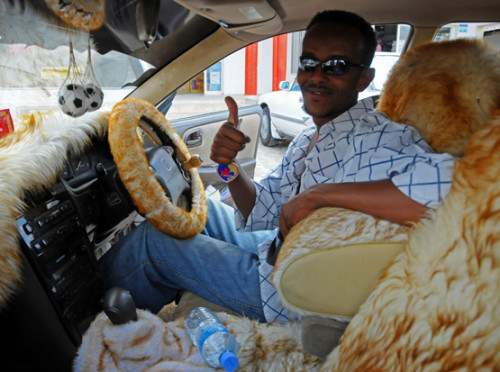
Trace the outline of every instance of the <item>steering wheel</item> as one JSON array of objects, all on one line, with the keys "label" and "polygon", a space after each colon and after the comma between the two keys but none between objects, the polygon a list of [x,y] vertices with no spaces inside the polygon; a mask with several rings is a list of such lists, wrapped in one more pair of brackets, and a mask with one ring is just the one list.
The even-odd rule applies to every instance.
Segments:
[{"label": "steering wheel", "polygon": [[[191,156],[185,144],[162,113],[147,101],[136,98],[126,98],[115,105],[111,113],[108,131],[108,139],[111,151],[121,179],[130,195],[139,213],[147,219],[159,230],[173,237],[181,239],[189,238],[203,231],[207,217],[207,204],[203,183],[196,168],[202,164],[199,156]],[[143,138],[140,134],[139,127],[157,146],[146,153],[142,147]]]}]

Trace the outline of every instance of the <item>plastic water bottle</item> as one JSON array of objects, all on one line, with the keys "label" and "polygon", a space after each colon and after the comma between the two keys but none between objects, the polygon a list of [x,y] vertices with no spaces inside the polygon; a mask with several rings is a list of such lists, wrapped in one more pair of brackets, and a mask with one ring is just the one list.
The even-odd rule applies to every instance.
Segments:
[{"label": "plastic water bottle", "polygon": [[203,307],[197,307],[189,312],[185,319],[185,327],[194,345],[199,349],[202,356],[209,365],[216,368],[221,367],[227,371],[234,371],[238,368],[239,362],[237,356],[238,345],[236,339],[210,309]]}]

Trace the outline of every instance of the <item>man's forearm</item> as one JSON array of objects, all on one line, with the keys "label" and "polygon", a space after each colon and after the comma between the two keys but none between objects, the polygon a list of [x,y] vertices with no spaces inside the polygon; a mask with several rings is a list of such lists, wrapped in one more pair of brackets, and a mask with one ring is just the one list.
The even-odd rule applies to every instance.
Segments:
[{"label": "man's forearm", "polygon": [[320,184],[312,187],[308,196],[313,204],[320,206],[333,206],[351,209],[366,213],[387,220],[406,225],[419,220],[424,216],[428,208],[421,204],[413,200],[400,191],[390,180],[383,180],[379,181],[354,183],[328,184]]},{"label": "man's forearm", "polygon": [[312,186],[296,196],[283,205],[280,218],[280,230],[285,237],[289,230],[296,224],[321,207],[336,207],[349,209],[361,212],[404,225],[408,225],[421,219],[425,214],[428,208],[411,199],[403,193],[389,180],[367,182],[330,184],[319,184]]},{"label": "man's forearm", "polygon": [[245,172],[240,169],[240,173],[236,179],[228,184],[228,187],[231,194],[233,200],[238,209],[246,220],[251,212],[255,204],[256,193],[255,186]]}]

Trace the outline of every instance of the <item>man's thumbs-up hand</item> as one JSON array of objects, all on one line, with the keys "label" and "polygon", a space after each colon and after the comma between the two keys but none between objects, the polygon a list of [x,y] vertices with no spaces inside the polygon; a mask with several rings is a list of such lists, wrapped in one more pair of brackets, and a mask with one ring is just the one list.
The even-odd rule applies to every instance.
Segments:
[{"label": "man's thumbs-up hand", "polygon": [[237,104],[233,98],[228,96],[224,99],[229,111],[229,116],[227,121],[221,127],[215,136],[213,144],[212,143],[210,158],[215,162],[219,164],[229,164],[236,157],[237,153],[245,148],[246,143],[250,142],[250,138],[238,129],[239,120],[238,115],[238,108]]}]

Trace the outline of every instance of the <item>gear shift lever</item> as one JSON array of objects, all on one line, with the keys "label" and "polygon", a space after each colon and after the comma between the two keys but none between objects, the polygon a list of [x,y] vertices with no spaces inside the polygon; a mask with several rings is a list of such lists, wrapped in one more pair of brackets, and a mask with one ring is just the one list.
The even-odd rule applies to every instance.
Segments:
[{"label": "gear shift lever", "polygon": [[137,315],[134,300],[128,291],[119,287],[113,287],[106,292],[103,301],[103,305],[104,311],[113,324],[118,325],[131,321],[137,321]]}]

